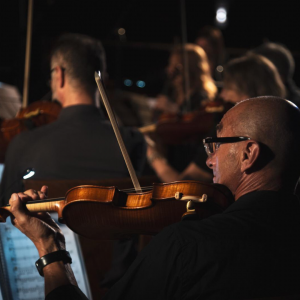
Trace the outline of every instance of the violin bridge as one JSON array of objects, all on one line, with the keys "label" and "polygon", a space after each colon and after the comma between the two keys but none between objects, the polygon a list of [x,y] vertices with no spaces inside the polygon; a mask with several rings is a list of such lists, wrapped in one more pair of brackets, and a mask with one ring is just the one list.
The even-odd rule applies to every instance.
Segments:
[{"label": "violin bridge", "polygon": [[197,197],[199,196],[187,195],[186,196],[182,193],[178,192],[176,192],[174,198],[177,200],[185,201],[202,202],[206,202],[208,198],[207,194],[203,194],[201,198]]},{"label": "violin bridge", "polygon": [[41,113],[40,109],[36,109],[36,110],[29,112],[25,114],[24,113],[24,118],[26,119],[37,116],[38,115]]}]

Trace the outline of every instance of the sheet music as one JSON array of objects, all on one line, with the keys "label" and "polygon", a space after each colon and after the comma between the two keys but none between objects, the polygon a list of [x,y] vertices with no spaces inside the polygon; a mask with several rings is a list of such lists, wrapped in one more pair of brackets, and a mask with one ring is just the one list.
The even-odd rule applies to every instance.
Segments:
[{"label": "sheet music", "polygon": [[[38,253],[33,243],[23,234],[11,224],[10,218],[8,218],[6,223],[0,224],[0,234],[10,285],[13,300],[44,300],[44,279],[39,275],[34,262],[39,258]],[[82,264],[80,250],[77,244],[77,238],[75,234],[64,225],[59,224],[65,236],[67,250],[69,251],[72,258],[72,268],[80,288],[90,300],[91,298],[87,278]]]}]

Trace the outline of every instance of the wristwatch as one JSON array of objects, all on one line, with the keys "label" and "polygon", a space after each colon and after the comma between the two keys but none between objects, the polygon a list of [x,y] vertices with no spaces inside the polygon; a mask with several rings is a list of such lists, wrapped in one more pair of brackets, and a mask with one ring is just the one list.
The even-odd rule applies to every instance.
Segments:
[{"label": "wristwatch", "polygon": [[44,276],[43,269],[46,266],[54,262],[61,261],[65,264],[69,263],[70,264],[72,263],[72,259],[68,251],[64,250],[59,250],[54,252],[53,252],[41,257],[37,260],[35,264],[38,271],[41,276]]}]

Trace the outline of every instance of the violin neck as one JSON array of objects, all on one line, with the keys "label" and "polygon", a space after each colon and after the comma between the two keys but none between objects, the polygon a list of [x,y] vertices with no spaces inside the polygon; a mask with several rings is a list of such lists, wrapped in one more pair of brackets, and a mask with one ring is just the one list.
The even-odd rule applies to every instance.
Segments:
[{"label": "violin neck", "polygon": [[[65,205],[65,198],[56,198],[52,199],[32,201],[26,204],[27,209],[31,212],[57,212],[60,222],[64,222],[62,220],[62,211]],[[6,205],[6,206],[0,208],[0,222],[5,222],[5,220],[10,214],[10,205]]]}]

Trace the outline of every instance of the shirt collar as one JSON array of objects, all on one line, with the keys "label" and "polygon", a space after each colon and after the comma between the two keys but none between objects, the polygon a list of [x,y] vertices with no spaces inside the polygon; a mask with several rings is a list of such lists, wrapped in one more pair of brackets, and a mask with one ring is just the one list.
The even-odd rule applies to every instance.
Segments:
[{"label": "shirt collar", "polygon": [[91,114],[96,115],[102,119],[105,120],[104,116],[101,110],[100,110],[96,107],[93,105],[86,105],[83,104],[79,105],[74,105],[63,108],[60,113],[58,117],[58,119],[74,118],[86,115],[86,114],[91,115]]},{"label": "shirt collar", "polygon": [[227,208],[223,213],[230,213],[234,211],[243,210],[255,209],[259,207],[260,210],[267,209],[267,210],[274,206],[283,205],[290,201],[295,202],[300,202],[297,196],[293,194],[280,191],[255,191],[249,193],[242,196]]}]

